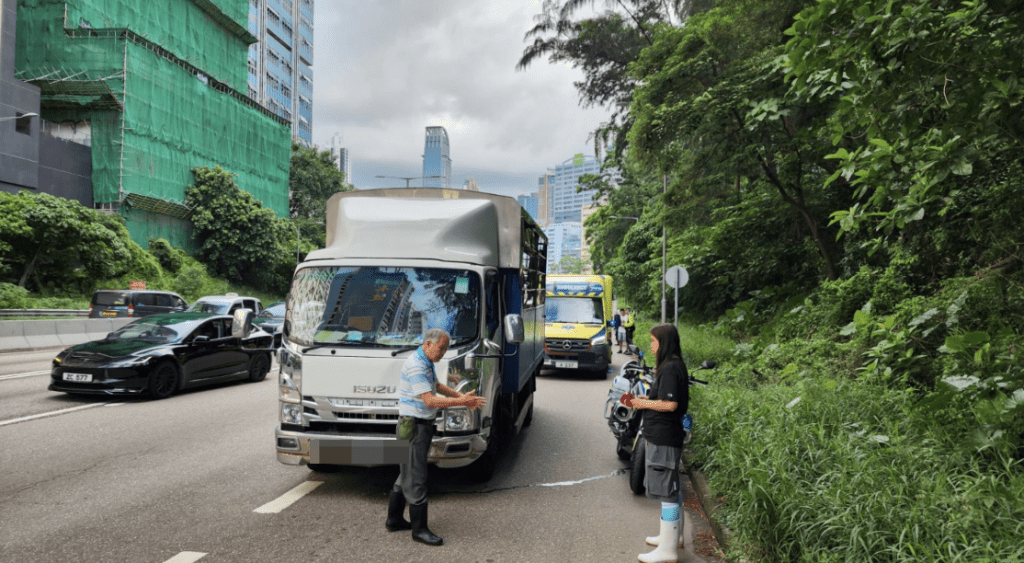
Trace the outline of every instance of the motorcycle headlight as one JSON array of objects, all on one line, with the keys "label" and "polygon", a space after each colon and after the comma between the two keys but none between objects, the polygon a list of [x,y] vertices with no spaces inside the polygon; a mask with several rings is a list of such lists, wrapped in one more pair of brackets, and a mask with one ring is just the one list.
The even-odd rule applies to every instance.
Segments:
[{"label": "motorcycle headlight", "polygon": [[281,422],[286,424],[301,425],[302,421],[301,412],[302,414],[301,406],[297,404],[283,404],[281,412]]},{"label": "motorcycle headlight", "polygon": [[450,431],[465,431],[471,429],[473,418],[471,413],[465,407],[455,407],[446,409],[444,418],[445,422],[445,430]]}]

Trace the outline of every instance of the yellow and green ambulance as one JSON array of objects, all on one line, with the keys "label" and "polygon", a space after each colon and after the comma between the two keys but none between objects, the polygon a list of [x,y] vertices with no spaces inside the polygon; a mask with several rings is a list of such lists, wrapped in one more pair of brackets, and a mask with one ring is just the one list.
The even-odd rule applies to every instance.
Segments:
[{"label": "yellow and green ambulance", "polygon": [[545,357],[544,364],[545,368],[584,370],[599,373],[603,377],[607,372],[612,353],[610,324],[613,314],[612,277],[605,275],[548,275],[546,282]]}]

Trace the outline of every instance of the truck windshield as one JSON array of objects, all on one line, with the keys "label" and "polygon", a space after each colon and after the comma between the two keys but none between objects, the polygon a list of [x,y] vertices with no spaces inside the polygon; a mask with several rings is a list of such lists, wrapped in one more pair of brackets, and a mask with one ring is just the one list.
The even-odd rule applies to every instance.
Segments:
[{"label": "truck windshield", "polygon": [[602,302],[601,298],[565,297],[556,297],[548,296],[546,300],[546,323],[567,323],[604,324]]},{"label": "truck windshield", "polygon": [[450,346],[456,346],[476,340],[478,332],[480,281],[476,273],[466,270],[431,268],[371,267],[311,267],[299,270],[292,281],[286,318],[289,324],[288,339],[301,345],[342,345],[384,347],[403,347],[422,344],[424,332],[430,328],[442,328],[452,336]]}]

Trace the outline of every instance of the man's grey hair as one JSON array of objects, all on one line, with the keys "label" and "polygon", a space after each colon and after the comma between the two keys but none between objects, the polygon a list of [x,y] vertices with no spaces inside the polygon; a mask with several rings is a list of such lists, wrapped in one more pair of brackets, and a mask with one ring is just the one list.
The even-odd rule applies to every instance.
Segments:
[{"label": "man's grey hair", "polygon": [[427,330],[424,334],[424,343],[437,343],[443,338],[450,340],[451,339],[449,333],[443,329],[439,328],[432,328]]}]

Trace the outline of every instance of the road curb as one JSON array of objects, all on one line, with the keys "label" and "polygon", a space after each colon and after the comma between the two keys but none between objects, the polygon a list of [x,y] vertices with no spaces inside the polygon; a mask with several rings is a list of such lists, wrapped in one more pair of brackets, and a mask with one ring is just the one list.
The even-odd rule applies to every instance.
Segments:
[{"label": "road curb", "polygon": [[718,513],[720,504],[711,493],[710,487],[704,474],[694,468],[689,454],[684,452],[683,457],[685,468],[698,499],[721,549],[726,550],[731,532],[724,528],[718,520]]}]

